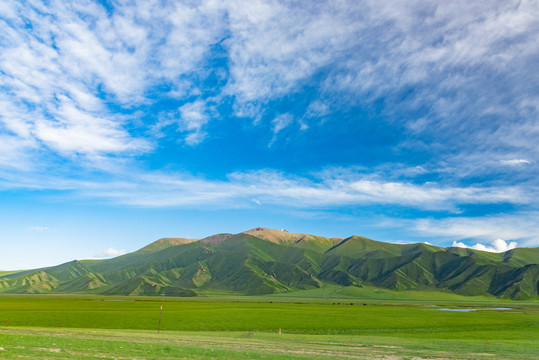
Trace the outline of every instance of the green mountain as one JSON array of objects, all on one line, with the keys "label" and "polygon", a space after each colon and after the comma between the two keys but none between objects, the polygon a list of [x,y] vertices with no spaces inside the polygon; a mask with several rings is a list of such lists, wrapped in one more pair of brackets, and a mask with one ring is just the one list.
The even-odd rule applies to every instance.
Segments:
[{"label": "green mountain", "polygon": [[171,238],[160,239],[137,251],[111,259],[73,261],[52,267],[16,272],[0,272],[0,293],[87,293],[117,295],[156,295],[164,291],[173,296],[194,296],[219,293],[253,295],[268,294],[320,288],[327,285],[346,287],[373,287],[395,290],[434,290],[465,295],[483,295],[514,299],[539,298],[539,248],[518,248],[502,253],[492,253],[460,248],[442,248],[425,244],[412,244],[402,245],[375,241],[364,237],[354,236],[344,239],[292,233],[282,230],[257,228],[238,234],[219,234],[198,240]]}]

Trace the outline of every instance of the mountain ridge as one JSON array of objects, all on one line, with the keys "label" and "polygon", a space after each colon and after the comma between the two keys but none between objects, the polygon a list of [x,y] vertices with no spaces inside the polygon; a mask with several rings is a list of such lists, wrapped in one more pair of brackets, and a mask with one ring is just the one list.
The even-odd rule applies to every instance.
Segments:
[{"label": "mountain ridge", "polygon": [[422,243],[404,245],[377,241],[356,235],[345,238],[332,238],[259,227],[236,234],[217,234],[201,239],[163,238],[153,242],[136,251],[110,259],[100,260],[76,260],[55,266],[0,275],[0,293],[87,293],[113,295],[156,295],[163,291],[176,296],[197,296],[209,293],[232,293],[246,295],[271,294],[320,288],[329,284],[345,287],[361,287],[366,286],[400,291],[409,290],[433,290],[466,295],[479,295],[513,299],[539,299],[539,248],[518,248],[502,253],[488,253],[471,249],[444,248]]}]

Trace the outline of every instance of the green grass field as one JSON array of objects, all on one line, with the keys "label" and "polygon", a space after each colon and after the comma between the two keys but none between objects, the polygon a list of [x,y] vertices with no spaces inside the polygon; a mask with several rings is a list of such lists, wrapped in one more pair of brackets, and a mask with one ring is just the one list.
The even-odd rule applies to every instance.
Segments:
[{"label": "green grass field", "polygon": [[[0,304],[0,358],[180,358],[263,359],[284,358],[298,359],[307,358],[369,358],[404,359],[408,358],[483,359],[499,358],[514,359],[539,358],[539,304],[535,302],[500,302],[482,299],[472,299],[467,302],[452,300],[427,301],[421,300],[311,300],[273,297],[253,298],[212,298],[194,299],[166,298],[163,308],[161,334],[157,334],[160,298],[72,296],[1,296]],[[477,308],[482,310],[469,312],[441,311],[434,305],[458,309]],[[511,308],[507,310],[492,310],[496,307]]]}]

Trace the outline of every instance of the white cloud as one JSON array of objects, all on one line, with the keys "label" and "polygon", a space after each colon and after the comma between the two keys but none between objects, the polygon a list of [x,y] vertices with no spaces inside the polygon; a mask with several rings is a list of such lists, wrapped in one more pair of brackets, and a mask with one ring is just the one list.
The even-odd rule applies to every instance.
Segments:
[{"label": "white cloud", "polygon": [[[10,38],[4,44],[0,58],[0,69],[3,73],[0,83],[4,90],[0,96],[0,126],[13,132],[21,145],[14,159],[23,159],[33,149],[47,147],[51,150],[67,156],[74,154],[91,155],[98,153],[146,152],[150,148],[145,140],[133,138],[124,128],[124,119],[112,115],[103,100],[97,96],[101,85],[111,95],[124,100],[135,95],[132,91],[139,92],[144,86],[140,76],[145,73],[134,62],[139,54],[134,54],[126,60],[124,48],[112,46],[111,37],[115,37],[103,8],[90,2],[80,9],[58,2],[53,2],[26,9],[22,3],[11,4],[23,16],[10,22],[1,22],[0,27]],[[101,19],[98,26],[92,26],[92,20]],[[36,165],[41,159],[34,157]],[[32,31],[28,30],[27,24],[31,24]]]},{"label": "white cloud", "polygon": [[94,256],[97,258],[101,258],[114,257],[126,254],[127,253],[126,250],[118,250],[109,247],[109,248]]},{"label": "white cloud", "polygon": [[[166,5],[156,2],[144,1],[137,5],[120,3],[114,4],[114,11],[111,15],[97,2],[74,3],[54,2],[26,4],[14,1],[6,1],[2,15],[11,19],[0,23],[0,32],[3,40],[0,55],[0,85],[3,89],[0,95],[0,128],[14,133],[10,139],[20,142],[18,147],[10,146],[8,158],[20,160],[33,159],[36,167],[41,158],[27,155],[37,148],[69,157],[75,154],[92,157],[96,155],[128,156],[151,150],[152,142],[133,136],[126,128],[134,128],[130,122],[139,120],[118,114],[117,108],[124,110],[147,105],[146,92],[153,86],[166,84],[179,93],[192,86],[190,81],[176,81],[183,75],[199,71],[198,65],[205,60],[211,46],[223,36],[223,10],[212,0],[189,5],[177,3]],[[199,127],[209,119],[195,119],[191,116],[187,122],[187,141],[193,145],[203,140],[204,134]]]},{"label": "white cloud", "polygon": [[291,114],[287,113],[285,114],[281,114],[274,118],[272,122],[274,126],[273,129],[273,133],[276,134],[287,127],[291,124],[293,120],[293,116]]},{"label": "white cloud", "polygon": [[468,248],[484,251],[491,252],[499,253],[507,251],[513,249],[517,247],[517,242],[507,242],[501,239],[497,239],[491,242],[491,246],[485,245],[477,242],[474,246],[469,246],[461,242],[454,241],[452,245],[453,247]]},{"label": "white cloud", "polygon": [[7,169],[25,170],[31,167],[32,160],[28,151],[34,147],[34,143],[30,140],[22,140],[15,136],[0,135],[0,166]]},{"label": "white cloud", "polygon": [[[5,101],[16,105],[15,112],[28,136],[51,146],[53,151],[127,152],[140,145],[140,139],[133,140],[123,119],[117,122],[108,106],[111,101],[127,109],[147,106],[149,101],[145,96],[159,86],[170,88],[169,94],[185,98],[206,90],[195,85],[204,77],[215,44],[220,44],[226,53],[231,77],[224,89],[216,89],[217,96],[231,95],[237,114],[260,119],[268,101],[294,93],[306,84],[312,85],[313,74],[320,78],[315,85],[321,99],[313,99],[305,111],[306,118],[321,118],[333,111],[333,105],[343,106],[380,97],[390,99],[414,85],[417,95],[401,106],[415,108],[424,105],[433,112],[424,117],[423,132],[433,128],[460,131],[472,108],[477,114],[525,114],[519,124],[509,121],[513,129],[492,134],[492,127],[485,126],[484,140],[514,144],[519,140],[531,149],[536,142],[521,140],[524,131],[537,116],[537,101],[532,98],[534,72],[530,68],[539,45],[535,35],[537,3],[497,1],[482,4],[460,1],[425,5],[421,2],[391,3],[364,1],[320,2],[300,5],[275,0],[237,1],[219,2],[210,0],[192,3],[145,1],[114,4],[114,11],[110,14],[98,3],[35,2],[31,7],[17,1],[5,1],[3,16],[11,20],[0,24],[5,41],[0,58]],[[97,120],[92,129],[71,126],[71,119],[61,121],[61,135],[55,126],[41,126],[37,135],[33,131],[37,122],[51,122],[58,114],[57,98],[69,97],[81,114]],[[184,126],[197,128],[188,131],[185,141],[193,145],[202,142],[206,135],[200,128],[211,119],[187,120]],[[74,146],[87,129],[92,136],[82,140],[83,146]],[[498,79],[491,74],[503,74],[503,86],[492,86]],[[0,110],[0,118],[12,118],[14,113]],[[72,144],[60,144],[58,138],[69,138],[72,133]],[[300,129],[305,130],[309,125],[302,120]],[[469,93],[458,94],[469,87]]]},{"label": "white cloud", "polygon": [[[325,80],[329,91],[353,90],[351,98],[359,93],[369,96],[398,92],[410,85],[430,84],[421,95],[430,103],[439,98],[442,102],[435,102],[435,110],[440,112],[461,107],[460,102],[471,103],[464,97],[449,97],[447,92],[479,80],[473,91],[489,82],[489,74],[484,72],[465,72],[468,68],[478,66],[504,70],[516,62],[525,64],[527,58],[536,54],[538,44],[534,35],[537,6],[534,2],[518,2],[496,1],[483,4],[459,1],[426,5],[419,1],[392,3],[365,1],[319,2],[303,6],[271,0],[256,0],[248,4],[232,1],[227,6],[230,22],[230,36],[226,43],[230,52],[232,79],[228,90],[237,96],[240,102],[264,101],[294,90],[315,73],[327,67],[332,67],[331,76]],[[481,97],[481,112],[493,111],[494,101]],[[528,72],[526,65],[507,75],[515,79]],[[498,98],[506,92],[492,88],[487,90]],[[511,82],[511,86],[522,87],[519,83]]]},{"label": "white cloud", "polygon": [[49,228],[45,226],[32,226],[28,228],[29,233],[30,232],[34,232],[39,233],[45,232],[49,230]]},{"label": "white cloud", "polygon": [[[212,0],[186,4],[176,2],[167,8],[161,9],[162,4],[157,2],[153,4],[152,12],[145,26],[157,27],[166,34],[159,34],[164,37],[164,44],[156,49],[156,59],[159,65],[156,74],[172,80],[183,74],[188,74],[199,69],[200,63],[205,61],[205,57],[210,51],[210,47],[224,37],[226,32],[224,25],[226,21],[226,16],[222,4]],[[162,18],[153,16],[155,11],[164,13]]]},{"label": "white cloud", "polygon": [[247,173],[231,173],[227,181],[212,181],[181,174],[141,174],[131,173],[132,178],[117,182],[107,182],[90,184],[80,184],[79,192],[85,196],[108,199],[124,204],[155,207],[166,206],[215,206],[223,208],[248,207],[252,204],[252,198],[262,203],[298,208],[319,207],[334,207],[356,205],[392,204],[411,208],[456,211],[461,204],[494,203],[508,203],[519,204],[529,202],[523,190],[516,187],[452,187],[429,183],[417,184],[368,179],[346,178],[335,179],[329,178],[310,179],[281,174],[271,171],[260,171]]},{"label": "white cloud", "polygon": [[278,133],[290,125],[293,121],[293,116],[288,113],[284,113],[286,114],[281,114],[277,116],[272,120],[273,128],[273,135],[272,139],[269,144],[270,148],[276,140],[277,138]]},{"label": "white cloud", "polygon": [[526,202],[521,193],[515,188],[507,188],[503,189],[499,188],[459,187],[441,186],[436,184],[428,183],[417,185],[409,183],[365,180],[358,180],[345,185],[351,192],[377,203],[382,203],[419,204],[430,205],[443,204],[444,202],[465,203],[487,203],[491,202],[495,203],[504,202]]},{"label": "white cloud", "polygon": [[207,113],[205,101],[199,100],[198,101],[186,104],[179,108],[182,123],[180,128],[189,133],[185,139],[185,142],[189,145],[195,145],[201,142],[204,138],[205,134],[202,130],[203,126],[209,121],[209,117]]},{"label": "white cloud", "polygon": [[111,172],[98,179],[89,180],[84,177],[80,179],[68,178],[60,179],[57,174],[49,174],[46,167],[38,174],[28,178],[27,173],[0,171],[0,187],[4,189],[47,189],[70,190],[70,194],[93,198],[107,199],[114,202],[131,205],[156,207],[165,206],[203,206],[210,205],[225,208],[250,206],[253,198],[265,204],[299,208],[318,207],[337,207],[355,205],[395,205],[416,209],[458,212],[461,204],[510,204],[519,205],[532,203],[536,192],[531,188],[523,186],[477,186],[459,187],[427,182],[417,184],[410,182],[386,180],[377,177],[372,174],[366,175],[340,168],[333,170],[328,169],[318,174],[313,174],[308,178],[268,170],[252,172],[238,172],[229,174],[227,180],[211,180],[180,173],[144,172],[134,167],[132,163],[112,162],[107,158],[92,160],[99,164],[100,168]]},{"label": "white cloud", "polygon": [[54,120],[50,119],[41,119],[35,122],[34,135],[45,144],[61,153],[80,153],[84,154],[105,153],[120,153],[128,151],[143,152],[149,149],[148,141],[141,139],[132,139],[121,127],[121,122],[117,120],[112,120],[110,115],[106,118],[100,117],[100,114],[94,114],[76,107],[74,103],[68,98],[61,96]]},{"label": "white cloud", "polygon": [[527,164],[531,164],[531,161],[530,161],[526,159],[509,159],[507,160],[500,160],[500,163],[504,165],[514,166],[518,166]]},{"label": "white cloud", "polygon": [[331,62],[358,39],[351,40],[355,34],[354,26],[362,26],[360,21],[355,17],[357,5],[335,2],[296,5],[270,0],[257,0],[248,3],[233,1],[227,6],[230,22],[230,38],[225,42],[230,53],[232,80],[228,86],[228,93],[236,95],[238,101],[242,106],[278,97],[296,88],[299,84],[318,70]]},{"label": "white cloud", "polygon": [[330,112],[330,107],[325,103],[319,100],[314,100],[316,101],[311,102],[308,107],[305,113],[305,116],[309,118],[321,118],[329,114]]},{"label": "white cloud", "polygon": [[435,219],[423,219],[413,220],[408,224],[402,225],[413,229],[416,234],[425,237],[430,237],[434,236],[459,242],[462,239],[476,239],[488,242],[492,242],[501,238],[511,242],[517,241],[522,246],[539,246],[539,225],[537,221],[538,212],[530,211],[532,212],[518,212],[507,214],[489,215],[477,217],[454,217]]}]

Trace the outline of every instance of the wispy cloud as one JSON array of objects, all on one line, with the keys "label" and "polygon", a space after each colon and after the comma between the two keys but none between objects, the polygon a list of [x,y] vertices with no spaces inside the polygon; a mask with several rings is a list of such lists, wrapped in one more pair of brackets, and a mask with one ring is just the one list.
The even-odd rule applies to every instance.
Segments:
[{"label": "wispy cloud", "polygon": [[[53,2],[31,6],[24,2],[7,1],[1,31],[5,34],[0,66],[4,74],[2,82],[4,102],[16,105],[2,120],[6,128],[12,127],[6,119],[19,118],[18,137],[35,140],[55,151],[117,153],[134,149],[150,151],[153,146],[130,133],[131,126],[108,106],[111,102],[129,114],[133,108],[145,108],[149,102],[147,96],[161,87],[173,98],[179,98],[193,104],[192,97],[207,94],[207,86],[202,81],[209,75],[207,64],[214,59],[215,45],[219,44],[228,61],[229,82],[213,89],[213,96],[231,96],[238,114],[259,119],[269,101],[292,95],[306,86],[317,88],[321,98],[306,103],[304,111],[306,118],[323,117],[338,109],[383,99],[394,110],[386,109],[388,115],[397,110],[406,114],[424,108],[428,114],[421,117],[421,127],[415,118],[404,117],[411,131],[432,134],[431,129],[445,129],[436,133],[437,141],[445,141],[464,136],[462,129],[473,114],[474,128],[468,132],[478,151],[499,141],[511,147],[526,147],[532,152],[530,130],[539,109],[531,72],[539,45],[534,34],[537,23],[533,14],[537,5],[532,2],[491,2],[482,5],[460,2],[429,4],[415,1],[389,5],[379,2],[320,2],[301,6],[274,0],[256,0],[248,3],[204,1],[191,4],[147,2],[115,3],[112,15],[98,3],[88,2],[83,5]],[[194,146],[204,140],[201,124],[211,120],[202,116],[179,124],[181,130],[188,131],[186,142]],[[504,119],[511,114],[521,114],[512,118],[510,129]],[[401,97],[413,86],[410,100]],[[65,143],[59,138],[73,138],[72,143]]]},{"label": "wispy cloud", "polygon": [[179,110],[182,124],[181,126],[188,134],[184,141],[189,145],[195,145],[201,142],[205,135],[202,129],[204,125],[208,122],[209,118],[206,112],[206,106],[204,102],[200,100],[183,105]]},{"label": "wispy cloud", "polygon": [[292,123],[293,117],[291,114],[287,113],[285,114],[281,114],[273,119],[272,124],[273,122],[273,130],[274,134],[276,134],[288,126]]},{"label": "wispy cloud", "polygon": [[515,166],[517,166],[529,164],[532,162],[526,159],[509,159],[507,160],[500,160],[500,163],[504,165]]},{"label": "wispy cloud", "polygon": [[125,59],[125,48],[111,48],[108,36],[115,33],[110,29],[111,24],[106,20],[99,25],[106,28],[93,27],[83,17],[108,19],[103,8],[90,2],[83,10],[58,2],[26,8],[23,1],[9,4],[21,16],[11,17],[0,25],[2,32],[7,35],[0,58],[0,68],[4,75],[0,81],[3,90],[0,95],[0,124],[11,133],[21,146],[10,154],[15,159],[23,158],[27,152],[37,148],[46,149],[68,156],[75,154],[88,155],[147,151],[149,147],[146,140],[133,138],[124,127],[124,119],[109,110],[98,89],[103,85],[110,95],[126,99],[141,88],[140,71],[136,71],[136,67],[130,59],[136,59],[136,54]]},{"label": "wispy cloud", "polygon": [[520,212],[504,214],[488,215],[473,217],[452,217],[436,219],[420,219],[411,221],[408,225],[418,234],[422,236],[443,238],[455,241],[461,241],[461,239],[476,239],[484,241],[491,242],[501,238],[511,242],[515,241],[524,246],[539,246],[539,226],[536,221],[538,214],[534,211],[530,212]]},{"label": "wispy cloud", "polygon": [[114,257],[126,254],[127,253],[126,250],[119,250],[109,247],[109,248],[105,250],[100,253],[95,255],[96,258],[103,258]]},{"label": "wispy cloud", "polygon": [[228,8],[231,37],[226,41],[230,52],[232,80],[228,87],[228,92],[235,94],[240,104],[256,103],[281,96],[292,90],[321,67],[326,65],[351,43],[347,41],[353,29],[344,30],[351,25],[354,14],[345,15],[345,8],[353,12],[354,5],[339,3],[321,3],[298,6],[278,1],[257,0],[248,3],[230,2]]},{"label": "wispy cloud", "polygon": [[463,204],[528,204],[534,197],[528,193],[532,190],[511,186],[474,186],[464,187],[425,183],[416,184],[409,182],[389,181],[362,175],[342,175],[342,169],[336,170],[341,174],[336,178],[328,175],[328,171],[324,172],[316,178],[307,178],[270,171],[240,172],[229,174],[228,180],[208,180],[191,176],[186,174],[144,173],[131,169],[120,168],[123,180],[104,178],[100,181],[72,180],[57,181],[56,177],[38,176],[17,183],[17,188],[70,190],[70,194],[100,199],[126,205],[156,207],[215,206],[223,208],[250,207],[254,201],[293,208],[326,207],[338,207],[354,205],[395,205],[418,209],[456,212]]},{"label": "wispy cloud", "polygon": [[[222,10],[210,1],[191,6],[178,3],[165,6],[150,2],[142,2],[136,6],[116,3],[113,16],[98,3],[89,1],[84,4],[54,2],[29,4],[25,2],[7,1],[2,16],[7,20],[0,23],[0,30],[3,34],[0,69],[4,75],[0,81],[0,126],[11,133],[9,140],[18,141],[18,146],[9,146],[10,158],[23,158],[28,151],[37,148],[58,153],[63,156],[103,154],[113,156],[138,154],[152,150],[152,142],[130,133],[137,116],[128,116],[134,108],[148,105],[146,92],[156,86],[171,86],[176,93],[186,93],[179,86],[190,88],[190,82],[174,81],[180,76],[193,72],[210,50],[210,46],[222,37]],[[205,118],[194,119],[191,111],[181,129],[189,131],[187,142],[194,144],[202,140],[203,134],[200,130]]]},{"label": "wispy cloud", "polygon": [[32,226],[27,229],[30,232],[36,233],[40,233],[45,232],[49,230],[49,227],[43,226]]},{"label": "wispy cloud", "polygon": [[284,113],[286,114],[281,114],[277,116],[272,120],[273,130],[273,135],[272,139],[269,144],[270,147],[275,141],[276,141],[278,133],[289,126],[293,121],[293,116],[289,113]]},{"label": "wispy cloud", "polygon": [[39,119],[34,125],[34,133],[44,144],[60,153],[72,154],[76,153],[88,155],[103,153],[115,154],[129,151],[136,152],[143,152],[149,149],[148,141],[141,139],[132,139],[121,127],[121,121],[113,120],[110,114],[102,118],[100,114],[93,114],[76,107],[68,98],[61,96],[54,119]]},{"label": "wispy cloud", "polygon": [[[450,127],[449,118],[453,123],[468,120],[472,104],[479,116],[516,110],[533,94],[533,90],[519,80],[528,73],[526,61],[532,61],[539,45],[532,31],[537,25],[533,12],[537,10],[535,3],[506,2],[498,1],[480,5],[461,1],[446,3],[426,4],[422,2],[391,3],[369,2],[324,2],[298,7],[280,1],[253,1],[248,5],[231,2],[227,9],[230,17],[230,38],[226,40],[230,52],[232,79],[228,89],[242,102],[257,102],[281,96],[292,91],[310,79],[314,73],[323,71],[327,76],[322,78],[326,94],[350,92],[344,101],[369,97],[397,97],[411,85],[419,90],[413,102],[403,102],[412,106],[428,105],[433,116],[426,118],[429,123],[436,122],[439,126]],[[513,103],[506,102],[508,89],[516,98]],[[486,86],[500,80],[508,87]],[[467,85],[470,89],[461,95],[455,93],[455,89],[464,90]],[[500,71],[511,66],[512,72],[505,72],[500,79]],[[328,72],[324,69],[329,66],[334,67]]]}]

